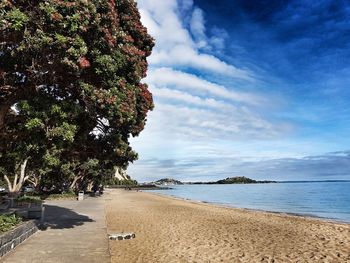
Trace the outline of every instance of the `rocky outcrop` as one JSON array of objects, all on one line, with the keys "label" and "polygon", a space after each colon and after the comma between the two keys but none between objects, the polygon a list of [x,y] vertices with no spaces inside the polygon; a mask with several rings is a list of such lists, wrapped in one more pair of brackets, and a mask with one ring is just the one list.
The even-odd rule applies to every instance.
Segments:
[{"label": "rocky outcrop", "polygon": [[120,181],[129,180],[128,176],[127,176],[126,172],[123,168],[119,167],[116,167],[115,178],[119,179]]}]

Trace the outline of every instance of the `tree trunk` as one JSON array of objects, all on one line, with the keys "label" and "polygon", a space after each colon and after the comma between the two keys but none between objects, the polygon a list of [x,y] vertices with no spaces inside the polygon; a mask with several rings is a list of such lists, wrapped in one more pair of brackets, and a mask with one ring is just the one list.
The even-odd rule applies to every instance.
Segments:
[{"label": "tree trunk", "polygon": [[90,181],[87,186],[87,191],[92,191],[93,185],[94,187],[94,182],[92,181]]},{"label": "tree trunk", "polygon": [[25,176],[25,171],[27,164],[29,158],[26,158],[23,162],[20,167],[20,173],[18,177],[18,173],[16,170],[15,176],[12,182],[11,181],[7,175],[4,175],[4,178],[7,183],[10,197],[11,196],[17,196],[19,193],[24,183],[28,178],[28,176]]},{"label": "tree trunk", "polygon": [[8,105],[3,105],[5,104],[1,105],[0,106],[0,130],[2,130],[5,126],[5,117],[8,112],[10,108],[10,106]]},{"label": "tree trunk", "polygon": [[83,176],[84,175],[79,175],[74,177],[73,181],[69,187],[70,190],[73,191],[74,191],[74,190],[76,187],[76,185],[79,179],[80,180]]},{"label": "tree trunk", "polygon": [[41,178],[41,176],[35,176],[35,174],[31,174],[27,180],[29,182],[33,185],[36,191],[37,191],[41,190],[39,189],[40,183],[39,185]]}]

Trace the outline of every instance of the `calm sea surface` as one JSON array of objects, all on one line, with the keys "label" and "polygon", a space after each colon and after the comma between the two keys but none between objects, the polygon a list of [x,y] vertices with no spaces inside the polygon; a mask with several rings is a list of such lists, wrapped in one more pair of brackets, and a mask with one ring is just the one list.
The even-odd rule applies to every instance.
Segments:
[{"label": "calm sea surface", "polygon": [[150,191],[182,198],[218,204],[235,207],[269,211],[291,213],[328,219],[350,223],[350,181],[344,182],[312,182],[257,184],[208,185],[188,185],[170,186],[174,189],[168,190],[164,190]]}]

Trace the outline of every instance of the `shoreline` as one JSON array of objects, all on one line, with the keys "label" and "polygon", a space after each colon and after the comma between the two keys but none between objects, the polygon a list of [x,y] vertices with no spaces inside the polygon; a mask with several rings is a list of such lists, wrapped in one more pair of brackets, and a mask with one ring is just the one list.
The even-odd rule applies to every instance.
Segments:
[{"label": "shoreline", "polygon": [[191,202],[197,204],[205,204],[210,205],[215,207],[231,209],[235,210],[239,210],[251,212],[264,213],[283,216],[292,217],[302,218],[312,220],[318,220],[322,222],[324,222],[344,225],[346,226],[350,226],[350,222],[339,220],[341,219],[330,218],[307,214],[288,212],[275,211],[259,209],[249,208],[237,207],[223,204],[223,203],[210,202],[206,201],[197,200],[186,198],[178,197],[173,195],[169,195],[161,193],[155,192],[148,192],[148,190],[147,189],[144,193],[154,194],[155,195],[168,198],[172,198],[180,201]]},{"label": "shoreline", "polygon": [[108,234],[117,233],[135,233],[136,238],[123,241],[109,241],[112,262],[253,262],[281,262],[285,263],[300,262],[350,262],[350,224],[345,224],[325,221],[320,219],[226,207],[190,200],[185,200],[157,193],[117,190],[111,190],[106,197],[106,218]]}]

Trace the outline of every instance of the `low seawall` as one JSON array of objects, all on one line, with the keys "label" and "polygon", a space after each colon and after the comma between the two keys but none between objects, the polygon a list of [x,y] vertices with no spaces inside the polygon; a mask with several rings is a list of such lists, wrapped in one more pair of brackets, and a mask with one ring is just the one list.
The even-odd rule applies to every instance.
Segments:
[{"label": "low seawall", "polygon": [[0,235],[0,257],[2,257],[12,250],[32,235],[36,232],[37,232],[39,228],[38,227],[39,221],[37,220],[30,220],[24,222],[17,226],[13,229],[4,233],[4,234]]}]

